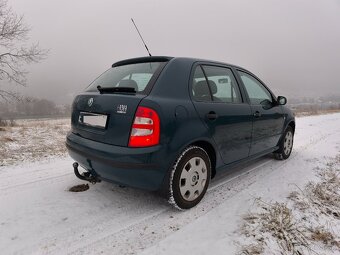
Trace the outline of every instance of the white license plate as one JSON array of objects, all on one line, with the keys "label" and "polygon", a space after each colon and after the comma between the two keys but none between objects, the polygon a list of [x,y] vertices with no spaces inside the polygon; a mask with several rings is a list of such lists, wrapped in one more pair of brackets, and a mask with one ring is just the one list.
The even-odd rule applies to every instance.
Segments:
[{"label": "white license plate", "polygon": [[81,123],[81,124],[95,127],[104,128],[106,127],[107,119],[107,115],[91,113],[87,112],[80,112],[79,119],[79,123]]}]

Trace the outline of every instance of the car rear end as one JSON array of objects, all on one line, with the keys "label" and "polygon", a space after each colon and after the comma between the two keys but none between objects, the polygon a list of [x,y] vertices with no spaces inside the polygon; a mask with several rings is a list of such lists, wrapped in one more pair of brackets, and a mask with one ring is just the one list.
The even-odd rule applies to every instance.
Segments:
[{"label": "car rear end", "polygon": [[165,57],[148,57],[128,60],[115,63],[112,67],[99,77],[81,94],[74,98],[72,114],[72,127],[67,137],[66,143],[70,156],[86,170],[98,179],[150,190],[156,190],[160,188],[165,174],[165,170],[161,163],[160,157],[162,148],[160,141],[160,134],[161,120],[158,112],[153,108],[141,104],[142,100],[149,95],[155,85],[160,74],[171,58]]}]

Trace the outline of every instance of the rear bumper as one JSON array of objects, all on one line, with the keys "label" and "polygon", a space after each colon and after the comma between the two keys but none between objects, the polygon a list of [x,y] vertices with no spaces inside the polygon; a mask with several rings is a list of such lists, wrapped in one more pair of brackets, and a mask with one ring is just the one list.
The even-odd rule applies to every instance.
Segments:
[{"label": "rear bumper", "polygon": [[89,171],[98,178],[102,180],[148,190],[157,190],[161,188],[167,167],[158,163],[158,161],[162,147],[161,145],[145,148],[130,148],[110,145],[83,138],[70,132],[67,136],[66,145],[70,156],[84,168]]}]

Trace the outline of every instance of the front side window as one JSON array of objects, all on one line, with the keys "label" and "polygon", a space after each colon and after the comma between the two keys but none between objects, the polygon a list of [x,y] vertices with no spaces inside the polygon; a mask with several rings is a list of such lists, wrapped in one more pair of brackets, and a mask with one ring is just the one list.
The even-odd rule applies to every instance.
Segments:
[{"label": "front side window", "polygon": [[271,104],[273,101],[272,96],[270,92],[256,79],[248,74],[240,71],[238,71],[239,74],[245,87],[249,97],[250,101],[250,103],[255,105],[258,104],[262,104],[269,101]]},{"label": "front side window", "polygon": [[145,63],[140,63],[124,65],[111,68],[105,72],[94,81],[89,86],[86,90],[92,92],[97,90],[97,86],[101,86],[102,88],[123,87],[131,87],[135,89],[137,93],[143,93],[146,89],[149,83],[153,76],[160,67],[161,69],[162,62],[149,62]]}]

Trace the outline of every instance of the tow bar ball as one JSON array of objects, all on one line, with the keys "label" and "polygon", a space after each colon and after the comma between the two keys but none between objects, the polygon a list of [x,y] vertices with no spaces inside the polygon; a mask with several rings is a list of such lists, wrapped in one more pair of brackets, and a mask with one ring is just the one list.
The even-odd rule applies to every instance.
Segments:
[{"label": "tow bar ball", "polygon": [[80,179],[85,181],[89,181],[90,183],[94,184],[98,182],[100,182],[100,180],[94,176],[89,172],[85,172],[81,174],[78,169],[79,165],[77,162],[74,162],[73,165],[75,175]]}]

